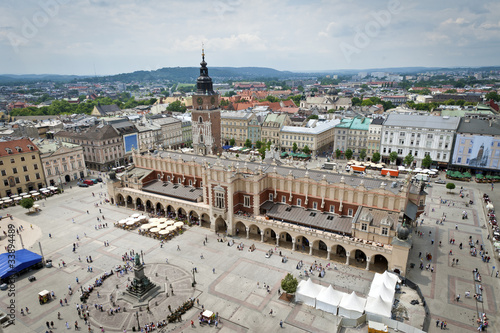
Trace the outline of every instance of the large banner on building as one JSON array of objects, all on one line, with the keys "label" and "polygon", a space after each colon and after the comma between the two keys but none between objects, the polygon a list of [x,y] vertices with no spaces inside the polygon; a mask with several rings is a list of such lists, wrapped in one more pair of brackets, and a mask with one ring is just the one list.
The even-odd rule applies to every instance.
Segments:
[{"label": "large banner on building", "polygon": [[452,159],[452,164],[456,165],[467,166],[475,168],[490,169],[499,169],[500,151],[500,140],[490,136],[471,135],[457,134],[455,147]]},{"label": "large banner on building", "polygon": [[138,144],[138,135],[137,133],[133,133],[131,134],[125,135],[123,136],[124,142],[124,149],[126,154],[131,152],[133,148],[134,149],[139,149]]}]

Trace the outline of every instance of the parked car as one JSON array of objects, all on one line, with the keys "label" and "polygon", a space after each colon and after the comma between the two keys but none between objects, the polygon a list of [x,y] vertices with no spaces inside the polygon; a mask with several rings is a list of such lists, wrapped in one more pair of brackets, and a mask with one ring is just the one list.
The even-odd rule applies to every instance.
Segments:
[{"label": "parked car", "polygon": [[99,183],[98,182],[98,180],[96,179],[89,179],[95,184]]},{"label": "parked car", "polygon": [[442,180],[443,179],[439,179],[435,181],[435,183],[440,184],[446,184],[446,181]]},{"label": "parked car", "polygon": [[83,183],[88,185],[90,186],[94,184],[94,183],[93,181],[89,179],[85,179],[84,181],[83,179]]},{"label": "parked car", "polygon": [[80,182],[76,184],[80,187],[89,187],[89,185],[85,183],[80,183]]},{"label": "parked car", "polygon": [[97,180],[98,182],[102,182],[103,181],[101,177],[98,177]]}]

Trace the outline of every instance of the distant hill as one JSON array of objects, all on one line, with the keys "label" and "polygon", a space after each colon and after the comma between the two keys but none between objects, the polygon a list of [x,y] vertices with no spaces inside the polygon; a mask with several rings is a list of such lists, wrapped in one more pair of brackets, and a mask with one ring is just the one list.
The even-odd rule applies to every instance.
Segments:
[{"label": "distant hill", "polygon": [[19,82],[20,83],[25,82],[29,82],[50,81],[59,82],[70,81],[76,79],[82,79],[87,76],[68,75],[46,74],[24,74],[20,75],[8,74],[0,75],[0,84],[7,84]]},{"label": "distant hill", "polygon": [[[199,74],[199,67],[168,67],[152,71],[137,71],[130,73],[124,73],[115,75],[92,78],[92,81],[102,82],[119,81],[123,82],[142,81],[169,80],[175,82],[195,82]],[[209,74],[215,81],[238,80],[248,80],[260,78],[273,78],[284,79],[293,76],[305,76],[311,74],[300,74],[287,71],[279,71],[271,68],[259,67],[209,67]]]}]

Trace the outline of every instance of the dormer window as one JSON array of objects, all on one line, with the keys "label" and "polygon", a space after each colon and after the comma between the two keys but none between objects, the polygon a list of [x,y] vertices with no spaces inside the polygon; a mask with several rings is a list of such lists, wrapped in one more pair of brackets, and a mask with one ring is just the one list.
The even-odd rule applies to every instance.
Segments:
[{"label": "dormer window", "polygon": [[33,151],[34,149],[35,148],[31,145],[29,145],[27,146],[30,151]]},{"label": "dormer window", "polygon": [[17,146],[14,148],[18,151],[16,152],[22,152],[22,148],[18,146]]},{"label": "dormer window", "polygon": [[12,149],[8,148],[5,148],[8,154],[12,154]]}]

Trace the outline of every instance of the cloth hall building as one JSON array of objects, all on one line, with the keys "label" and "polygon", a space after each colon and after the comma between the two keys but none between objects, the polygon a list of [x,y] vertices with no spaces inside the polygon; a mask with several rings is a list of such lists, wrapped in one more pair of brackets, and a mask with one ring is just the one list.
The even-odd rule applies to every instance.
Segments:
[{"label": "cloth hall building", "polygon": [[134,151],[133,158],[135,164],[123,173],[111,176],[108,182],[108,191],[113,203],[129,208],[200,224],[215,231],[293,250],[301,251],[333,261],[376,271],[390,270],[404,275],[411,243],[411,234],[405,225],[410,225],[424,209],[426,194],[419,184],[413,184],[407,180],[391,181],[380,179],[363,178],[321,171],[285,167],[270,163],[239,162],[227,159],[174,152],[139,153]]}]

